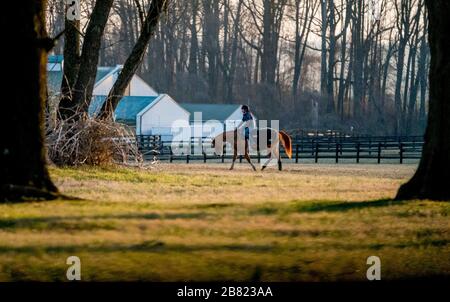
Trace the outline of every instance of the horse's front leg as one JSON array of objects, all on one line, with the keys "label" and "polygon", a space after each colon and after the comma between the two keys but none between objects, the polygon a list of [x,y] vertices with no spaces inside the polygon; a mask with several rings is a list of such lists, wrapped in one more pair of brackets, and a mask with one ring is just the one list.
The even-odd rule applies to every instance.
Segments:
[{"label": "horse's front leg", "polygon": [[245,156],[244,156],[247,160],[249,164],[250,164],[254,171],[256,171],[256,169],[252,162],[251,163],[251,159],[249,155],[249,149],[248,142],[246,139],[245,146]]},{"label": "horse's front leg", "polygon": [[251,159],[249,155],[247,154],[246,153],[245,157],[247,160],[249,164],[250,164],[254,171],[256,171],[256,169],[252,162],[251,163]]}]

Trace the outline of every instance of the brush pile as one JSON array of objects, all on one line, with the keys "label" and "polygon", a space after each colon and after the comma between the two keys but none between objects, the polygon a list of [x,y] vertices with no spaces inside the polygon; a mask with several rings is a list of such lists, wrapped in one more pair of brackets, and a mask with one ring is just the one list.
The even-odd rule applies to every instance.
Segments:
[{"label": "brush pile", "polygon": [[133,131],[124,125],[111,121],[101,120],[89,117],[85,115],[80,116],[66,120],[53,120],[52,123],[47,123],[47,145],[48,157],[50,161],[59,166],[100,165],[106,165],[114,163],[136,165],[142,163],[142,156],[139,150]]}]

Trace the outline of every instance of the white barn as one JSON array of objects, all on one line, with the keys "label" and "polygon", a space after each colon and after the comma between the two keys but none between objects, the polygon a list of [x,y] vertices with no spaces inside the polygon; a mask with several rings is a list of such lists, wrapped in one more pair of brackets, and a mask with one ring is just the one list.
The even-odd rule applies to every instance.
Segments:
[{"label": "white barn", "polygon": [[[186,131],[189,127],[189,112],[184,109],[167,94],[161,94],[157,96],[124,96],[120,101],[115,111],[115,121],[128,125],[136,130],[136,135],[160,135],[163,141],[168,141],[180,131]],[[94,96],[89,108],[89,114],[93,115],[97,114],[106,99],[105,95],[101,96]],[[187,128],[185,129],[177,128],[176,126]]]}]

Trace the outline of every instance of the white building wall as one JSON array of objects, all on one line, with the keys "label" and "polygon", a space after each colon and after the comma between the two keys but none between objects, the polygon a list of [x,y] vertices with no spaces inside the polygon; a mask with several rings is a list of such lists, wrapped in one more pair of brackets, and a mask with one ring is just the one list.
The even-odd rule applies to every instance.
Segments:
[{"label": "white building wall", "polygon": [[93,91],[93,95],[108,95],[109,92],[113,85],[115,81],[115,79],[113,75],[111,75],[101,81],[97,86],[95,86]]},{"label": "white building wall", "polygon": [[130,95],[133,96],[156,96],[159,94],[143,80],[139,77],[135,75],[135,77],[134,75],[130,84]]},{"label": "white building wall", "polygon": [[[138,76],[134,75],[126,92],[125,95],[134,96],[158,96],[157,92],[143,80]],[[93,95],[107,95],[113,86],[118,77],[119,72],[121,68],[117,68],[114,72],[110,74],[105,78],[100,81],[94,88]]]},{"label": "white building wall", "polygon": [[181,107],[168,95],[161,95],[159,100],[152,106],[143,110],[137,117],[137,135],[162,135],[163,140],[172,138],[172,127],[175,121],[179,120],[188,125],[189,121],[189,113]]}]

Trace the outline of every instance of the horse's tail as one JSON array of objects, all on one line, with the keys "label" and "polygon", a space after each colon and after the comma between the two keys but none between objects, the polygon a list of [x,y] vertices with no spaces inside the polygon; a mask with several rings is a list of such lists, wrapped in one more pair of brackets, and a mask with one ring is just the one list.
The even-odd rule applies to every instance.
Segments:
[{"label": "horse's tail", "polygon": [[292,142],[291,138],[285,131],[281,130],[280,132],[279,130],[279,138],[289,158],[292,158]]}]

